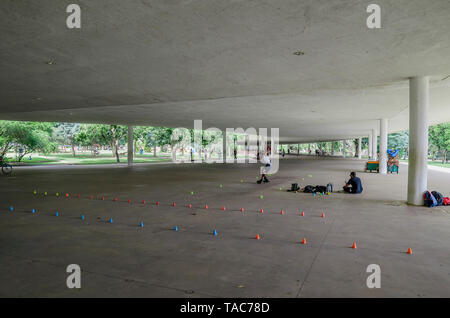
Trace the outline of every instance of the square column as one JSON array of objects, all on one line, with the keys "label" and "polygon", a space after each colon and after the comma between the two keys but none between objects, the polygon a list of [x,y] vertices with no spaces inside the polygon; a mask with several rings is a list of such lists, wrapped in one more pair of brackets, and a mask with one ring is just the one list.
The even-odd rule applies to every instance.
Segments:
[{"label": "square column", "polygon": [[377,140],[378,138],[376,129],[372,129],[372,158],[373,160],[377,160],[378,158],[377,152],[378,140]]},{"label": "square column", "polygon": [[128,141],[127,158],[127,162],[129,166],[133,165],[133,147],[134,143],[133,132],[133,126],[128,126],[128,130],[127,137]]},{"label": "square column", "polygon": [[384,118],[380,120],[380,151],[379,166],[379,170],[380,174],[382,174],[386,175],[387,173],[387,153],[388,131],[388,119]]},{"label": "square column", "polygon": [[423,205],[423,194],[427,189],[428,144],[428,121],[429,99],[429,78],[426,76],[412,77],[409,82],[409,149],[408,172],[408,190],[407,203],[414,205]]},{"label": "square column", "polygon": [[362,157],[362,138],[360,138],[362,137],[358,138],[358,159],[361,159]]}]

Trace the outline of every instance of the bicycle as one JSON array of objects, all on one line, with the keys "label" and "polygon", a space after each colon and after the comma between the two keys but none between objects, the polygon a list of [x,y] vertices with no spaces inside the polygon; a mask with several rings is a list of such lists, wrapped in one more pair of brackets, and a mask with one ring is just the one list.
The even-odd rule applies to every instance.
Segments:
[{"label": "bicycle", "polygon": [[8,175],[12,173],[12,168],[13,170],[12,166],[4,162],[0,162],[1,170],[3,175]]}]

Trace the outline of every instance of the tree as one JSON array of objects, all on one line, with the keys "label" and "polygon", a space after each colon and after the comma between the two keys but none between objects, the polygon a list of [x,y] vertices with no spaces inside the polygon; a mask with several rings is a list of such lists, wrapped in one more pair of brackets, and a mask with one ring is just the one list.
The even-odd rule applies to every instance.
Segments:
[{"label": "tree", "polygon": [[57,123],[56,122],[55,127],[53,134],[55,139],[59,142],[64,144],[64,145],[68,144],[71,145],[72,153],[73,157],[77,156],[76,155],[75,150],[75,145],[77,144],[76,139],[76,137],[80,129],[80,124],[74,123]]},{"label": "tree", "polygon": [[398,149],[399,151],[399,157],[404,158],[408,155],[409,139],[409,135],[408,131],[401,131],[403,132],[393,133],[388,135],[388,149]]},{"label": "tree", "polygon": [[447,159],[447,155],[450,150],[450,123],[445,123],[436,125],[429,127],[429,143],[432,147],[436,147],[438,151],[442,154],[442,163],[446,163]]},{"label": "tree", "polygon": [[57,144],[51,141],[51,136],[53,129],[53,125],[49,123],[12,121],[0,121],[0,135],[1,155],[3,156],[13,147],[15,147],[17,152],[17,160],[20,162],[26,154],[36,151],[40,151],[44,153],[48,153],[57,149]]},{"label": "tree", "polygon": [[120,162],[119,151],[119,143],[126,135],[128,130],[126,126],[116,125],[90,124],[83,127],[83,128],[76,137],[77,142],[81,142],[88,145],[98,144],[104,146],[111,146],[112,154],[116,159],[119,164]]}]

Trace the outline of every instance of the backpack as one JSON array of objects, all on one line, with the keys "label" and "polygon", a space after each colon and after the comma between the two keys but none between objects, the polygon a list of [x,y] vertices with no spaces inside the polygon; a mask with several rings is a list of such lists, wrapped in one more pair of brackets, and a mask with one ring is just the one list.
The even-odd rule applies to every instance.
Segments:
[{"label": "backpack", "polygon": [[436,191],[433,191],[431,192],[432,194],[435,198],[437,202],[437,206],[439,206],[443,205],[443,200],[444,198],[442,194]]},{"label": "backpack", "polygon": [[449,197],[445,197],[443,200],[443,205],[447,205],[446,206],[450,205],[450,198]]},{"label": "backpack", "polygon": [[309,185],[305,186],[305,187],[303,192],[308,193],[312,193],[314,189],[313,186]]},{"label": "backpack", "polygon": [[292,185],[291,183],[291,190],[289,190],[294,192],[299,190],[301,188],[299,188],[297,183],[293,183]]},{"label": "backpack", "polygon": [[321,186],[317,185],[314,189],[313,192],[326,193],[327,191],[327,187],[323,186]]},{"label": "backpack", "polygon": [[433,207],[437,206],[437,202],[435,198],[431,192],[430,191],[426,191],[424,194],[424,205],[428,207]]}]

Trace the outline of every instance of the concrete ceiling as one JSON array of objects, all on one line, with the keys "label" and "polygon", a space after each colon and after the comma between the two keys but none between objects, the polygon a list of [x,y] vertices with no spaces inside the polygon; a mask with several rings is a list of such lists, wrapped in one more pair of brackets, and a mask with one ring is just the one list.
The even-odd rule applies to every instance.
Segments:
[{"label": "concrete ceiling", "polygon": [[[0,119],[111,123],[192,127],[194,119],[203,119],[204,127],[255,127],[280,128],[280,137],[283,142],[330,140],[363,136],[383,117],[390,118],[390,131],[408,128],[408,77],[420,75],[431,75],[431,97],[430,124],[450,121],[450,0],[376,0],[382,9],[382,28],[374,31],[366,27],[366,7],[370,2],[355,0],[193,0],[126,1],[118,0],[22,1],[2,0],[0,6]],[[65,24],[67,14],[65,10],[68,3],[78,3],[82,10],[82,29],[68,29]],[[305,55],[294,55],[299,50]]]}]

